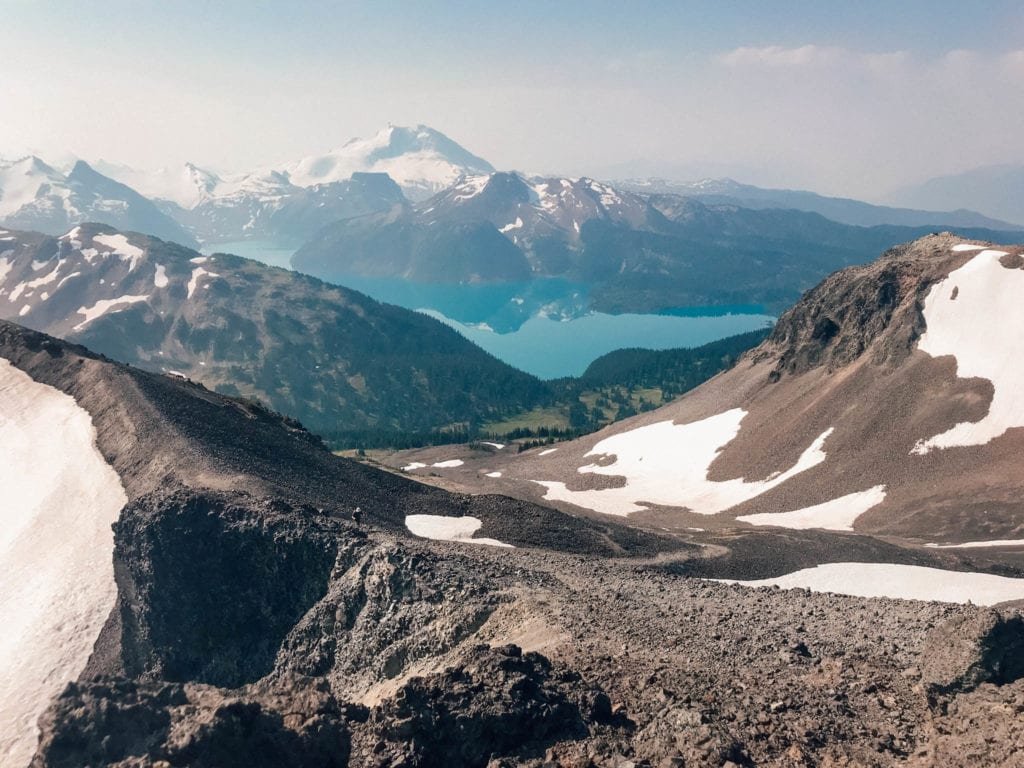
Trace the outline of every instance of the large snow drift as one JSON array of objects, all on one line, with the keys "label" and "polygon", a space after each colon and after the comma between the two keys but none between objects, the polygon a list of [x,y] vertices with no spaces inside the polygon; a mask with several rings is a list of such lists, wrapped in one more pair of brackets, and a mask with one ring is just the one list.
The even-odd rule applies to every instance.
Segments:
[{"label": "large snow drift", "polygon": [[[1003,434],[1007,429],[1024,426],[1024,400],[1018,395],[1024,388],[1024,335],[1020,332],[1024,321],[1024,270],[1004,268],[999,260],[1007,252],[985,248],[964,265],[933,286],[925,300],[923,313],[927,326],[918,343],[919,349],[935,357],[952,355],[956,358],[958,378],[981,377],[993,382],[994,393],[987,416],[976,422],[963,422],[942,433],[920,442],[914,449],[914,453],[923,454],[935,449],[982,445]],[[959,245],[953,250],[966,250]]]},{"label": "large snow drift", "polygon": [[849,494],[816,505],[787,512],[775,513],[758,513],[737,517],[737,520],[756,526],[770,526],[794,529],[815,529],[853,531],[853,525],[858,517],[884,501],[886,485],[878,485],[866,490]]},{"label": "large snow drift", "polygon": [[113,537],[111,526],[127,500],[119,478],[97,450],[91,417],[70,397],[31,378],[0,357],[0,487],[4,492],[0,511],[0,673],[0,765],[9,768],[27,765],[39,738],[35,722],[53,697],[83,670],[99,632],[115,604],[116,592],[112,563]]},{"label": "large snow drift", "polygon": [[824,564],[796,571],[780,577],[749,581],[725,580],[720,581],[753,587],[774,585],[784,589],[805,588],[814,591],[872,598],[881,597],[953,603],[970,603],[986,606],[1012,600],[1024,599],[1024,580],[982,573],[948,571],[934,568],[897,564],[847,562]]},{"label": "large snow drift", "polygon": [[826,430],[805,450],[794,465],[785,471],[763,480],[747,481],[741,478],[724,481],[712,481],[707,478],[708,470],[720,452],[738,433],[746,411],[736,408],[699,421],[680,425],[665,421],[641,427],[609,437],[597,443],[587,456],[615,455],[615,460],[607,465],[590,464],[579,468],[578,472],[625,477],[627,483],[623,487],[598,490],[571,491],[563,482],[535,481],[547,488],[544,499],[567,502],[606,514],[623,516],[646,509],[648,504],[685,507],[698,514],[713,515],[762,494],[826,459],[822,446],[832,430]]}]

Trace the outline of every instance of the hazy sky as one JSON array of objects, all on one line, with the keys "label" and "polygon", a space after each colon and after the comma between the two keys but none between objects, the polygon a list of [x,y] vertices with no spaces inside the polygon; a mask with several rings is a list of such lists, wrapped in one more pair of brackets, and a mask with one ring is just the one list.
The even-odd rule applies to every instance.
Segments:
[{"label": "hazy sky", "polygon": [[32,150],[55,160],[68,153],[149,168],[188,160],[221,170],[242,170],[321,152],[392,123],[432,125],[501,168],[605,176],[652,174],[679,177],[727,174],[752,183],[803,187],[876,199],[904,183],[985,164],[1024,161],[1024,3],[924,0],[834,2],[621,2],[311,2],[98,0],[91,2],[0,0],[0,155]]}]

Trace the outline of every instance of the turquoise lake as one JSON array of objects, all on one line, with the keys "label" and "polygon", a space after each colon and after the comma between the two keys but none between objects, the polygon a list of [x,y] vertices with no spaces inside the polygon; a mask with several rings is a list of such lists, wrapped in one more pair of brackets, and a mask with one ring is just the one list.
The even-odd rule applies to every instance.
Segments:
[{"label": "turquoise lake", "polygon": [[[391,278],[376,278],[339,274],[330,281],[357,290],[378,300],[422,312],[450,325],[471,341],[505,362],[544,379],[580,375],[595,358],[617,349],[633,347],[660,349],[697,346],[725,337],[766,327],[776,319],[755,306],[673,308],[658,314],[628,314],[612,315],[588,311],[587,287],[559,279],[542,279],[524,283],[490,284],[426,284]],[[275,266],[288,268],[293,249],[258,241],[210,245],[204,252],[230,252]]]}]

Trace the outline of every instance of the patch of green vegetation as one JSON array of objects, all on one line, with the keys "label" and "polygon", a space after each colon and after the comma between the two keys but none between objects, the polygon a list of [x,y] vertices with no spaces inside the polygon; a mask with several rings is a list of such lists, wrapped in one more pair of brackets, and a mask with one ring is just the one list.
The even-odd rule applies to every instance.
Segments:
[{"label": "patch of green vegetation", "polygon": [[492,422],[482,425],[481,432],[492,436],[506,436],[517,430],[528,430],[533,431],[543,428],[564,430],[569,428],[568,409],[564,406],[560,405],[552,407],[538,407],[503,420]]},{"label": "patch of green vegetation", "polygon": [[657,408],[733,365],[743,353],[760,343],[768,333],[767,329],[727,338],[697,348],[665,350],[626,349],[613,352],[596,359],[581,376],[547,382],[546,402],[480,422],[466,421],[428,432],[400,432],[381,429],[341,431],[323,435],[332,446],[347,448],[390,448],[399,449],[491,439],[533,446],[559,439],[570,439],[599,429],[613,422]]}]

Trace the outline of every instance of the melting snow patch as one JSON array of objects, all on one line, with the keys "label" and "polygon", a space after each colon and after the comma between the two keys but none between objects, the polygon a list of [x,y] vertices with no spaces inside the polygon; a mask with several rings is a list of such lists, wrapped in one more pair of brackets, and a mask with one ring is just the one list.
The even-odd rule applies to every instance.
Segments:
[{"label": "melting snow patch", "polygon": [[958,252],[975,251],[984,250],[985,246],[963,243],[953,246],[952,251],[954,252]]},{"label": "melting snow patch", "polygon": [[486,477],[491,478],[498,478],[502,477],[502,472],[500,471],[494,471],[486,474]]},{"label": "melting snow patch", "polygon": [[197,264],[202,264],[206,263],[210,258],[205,256],[194,257],[194,258],[190,259],[190,263]]},{"label": "melting snow patch", "polygon": [[149,299],[149,295],[127,295],[112,299],[99,301],[91,307],[80,307],[76,312],[85,316],[84,320],[76,325],[72,330],[79,331],[92,321],[117,308],[144,301]]},{"label": "melting snow patch", "polygon": [[[219,277],[219,274],[210,272],[201,267],[198,267],[193,270],[191,278],[187,286],[187,298],[191,298],[198,286],[199,279],[204,276],[215,277]],[[192,260],[194,263],[195,259]]]},{"label": "melting snow patch", "polygon": [[59,260],[57,264],[51,272],[37,279],[20,283],[12,290],[9,299],[12,303],[18,299],[26,290],[31,293],[36,288],[50,283],[56,280],[60,269],[66,260]]},{"label": "melting snow patch", "polygon": [[778,513],[760,513],[737,517],[737,520],[757,526],[771,526],[794,529],[816,529],[852,531],[854,523],[859,516],[885,500],[886,485],[879,485],[867,490],[853,493],[816,505],[788,512]]},{"label": "melting snow patch", "polygon": [[6,577],[0,595],[0,616],[4,629],[0,636],[0,764],[12,766],[27,765],[35,749],[37,738],[36,720],[56,694],[81,673],[91,653],[93,645],[117,598],[112,565],[113,538],[111,527],[127,500],[117,474],[105,462],[95,446],[95,433],[90,417],[71,397],[36,381],[0,358],[0,485],[4,490],[4,502],[0,507],[0,567]]},{"label": "melting snow patch", "polygon": [[506,233],[515,229],[519,229],[523,227],[524,223],[521,217],[517,217],[515,222],[507,224],[498,230],[502,233]]},{"label": "melting snow patch", "polygon": [[144,254],[144,249],[131,244],[127,237],[122,234],[114,234],[112,235],[97,235],[92,238],[94,243],[98,243],[109,248],[122,259],[129,262],[129,272],[133,271]]},{"label": "melting snow patch", "polygon": [[928,567],[894,564],[866,563],[829,563],[797,571],[780,577],[752,581],[729,580],[715,580],[752,587],[777,586],[786,589],[804,588],[816,592],[825,592],[869,598],[882,597],[913,600],[959,603],[971,603],[985,606],[1024,598],[1024,580],[982,573],[948,571]]},{"label": "melting snow patch", "polygon": [[482,526],[482,522],[477,518],[468,516],[460,517],[453,517],[433,515],[416,514],[406,516],[405,524],[409,531],[415,535],[424,538],[511,548],[513,546],[490,538],[472,538],[472,534],[476,532]]},{"label": "melting snow patch", "polygon": [[822,448],[832,429],[827,430],[817,437],[792,467],[767,479],[749,482],[741,478],[718,482],[706,479],[708,470],[720,452],[738,433],[746,411],[738,408],[695,422],[679,425],[666,420],[612,436],[597,443],[587,456],[614,455],[616,460],[606,465],[591,464],[578,468],[579,472],[627,478],[623,487],[600,490],[570,491],[563,482],[533,481],[548,488],[544,499],[566,502],[606,514],[623,516],[646,509],[648,504],[688,508],[695,513],[709,515],[718,513],[762,494],[802,472],[823,462],[827,456]]},{"label": "melting snow patch", "polygon": [[66,241],[74,248],[81,249],[82,245],[80,238],[81,230],[80,226],[76,226],[58,239]]},{"label": "melting snow patch", "polygon": [[1015,547],[1019,547],[1024,546],[1024,539],[1005,539],[1001,540],[994,540],[965,542],[957,544],[944,544],[930,543],[926,545],[927,547],[941,549],[974,548]]},{"label": "melting snow patch", "polygon": [[488,445],[493,447],[497,450],[502,450],[505,446],[505,444],[495,442],[483,441],[482,442],[483,445]]},{"label": "melting snow patch", "polygon": [[166,270],[164,265],[157,264],[155,268],[154,283],[155,287],[160,288],[166,287],[168,284],[168,279],[166,274]]},{"label": "melting snow patch", "polygon": [[402,467],[402,471],[410,471],[426,467],[427,466],[425,463],[415,462],[411,462],[411,463]]},{"label": "melting snow patch", "polygon": [[952,355],[956,358],[958,378],[984,377],[993,383],[994,392],[988,413],[978,422],[960,422],[947,431],[919,442],[911,452],[922,456],[933,449],[983,445],[1014,427],[1024,426],[1024,400],[1018,396],[1024,388],[1024,336],[1019,332],[1024,320],[1024,271],[1004,268],[998,260],[1007,253],[987,248],[932,287],[925,301],[923,313],[927,326],[918,343],[919,349],[934,357]]},{"label": "melting snow patch", "polygon": [[490,175],[479,175],[477,176],[467,176],[451,189],[454,194],[454,200],[464,200],[472,198],[478,195],[487,185],[490,179]]},{"label": "melting snow patch", "polygon": [[553,453],[559,449],[556,448],[549,448],[539,452],[538,456],[544,456]]},{"label": "melting snow patch", "polygon": [[453,468],[461,466],[464,464],[463,460],[456,459],[452,459],[435,463],[431,465],[436,468]]},{"label": "melting snow patch", "polygon": [[19,317],[23,317],[31,311],[31,306],[27,304],[20,309],[19,313]]}]

